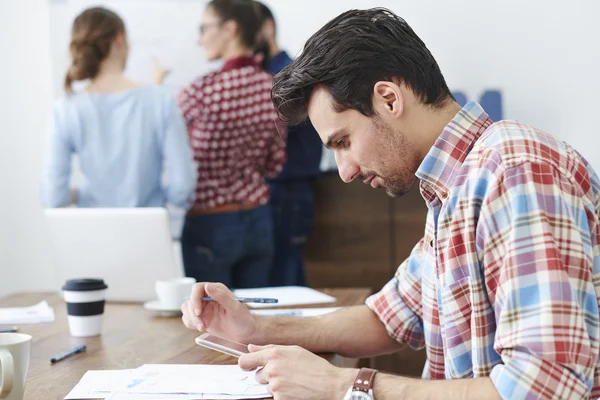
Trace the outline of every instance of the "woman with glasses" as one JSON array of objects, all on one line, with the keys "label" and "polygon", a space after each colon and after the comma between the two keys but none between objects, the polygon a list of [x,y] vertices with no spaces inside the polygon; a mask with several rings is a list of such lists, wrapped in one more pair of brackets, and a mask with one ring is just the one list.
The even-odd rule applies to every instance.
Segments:
[{"label": "woman with glasses", "polygon": [[186,275],[201,281],[217,281],[237,288],[267,286],[274,249],[272,214],[268,206],[269,190],[265,177],[273,178],[281,171],[285,158],[285,127],[279,123],[270,98],[272,76],[260,68],[253,59],[252,51],[260,24],[255,2],[248,0],[214,0],[209,2],[202,16],[199,44],[204,48],[208,60],[224,60],[222,68],[197,79],[182,90],[179,96],[179,103],[188,127],[188,132],[198,169],[195,203],[188,213],[185,222],[181,242]]},{"label": "woman with glasses", "polygon": [[[65,76],[66,97],[58,101],[54,108],[51,120],[48,158],[44,173],[42,198],[45,207],[63,207],[75,202],[79,207],[163,207],[167,202],[177,207],[186,207],[192,204],[196,178],[196,172],[183,118],[174,97],[162,89],[154,86],[143,86],[126,78],[123,72],[127,61],[129,50],[124,21],[116,14],[105,8],[89,8],[81,13],[73,23],[70,47],[72,62]],[[78,156],[82,179],[77,188],[70,187],[72,156]],[[75,92],[71,86],[77,81],[85,81],[83,89]]]}]

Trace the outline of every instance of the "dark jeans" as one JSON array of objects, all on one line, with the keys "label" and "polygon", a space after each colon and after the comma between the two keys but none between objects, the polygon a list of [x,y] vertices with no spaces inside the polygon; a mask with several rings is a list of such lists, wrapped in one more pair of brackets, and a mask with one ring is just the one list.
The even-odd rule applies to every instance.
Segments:
[{"label": "dark jeans", "polygon": [[200,282],[221,282],[229,287],[240,288],[247,288],[268,286],[273,256],[273,229],[272,212],[270,206],[262,206],[249,210],[236,212],[186,217],[181,240],[184,267],[186,276],[193,277]]},{"label": "dark jeans", "polygon": [[275,238],[275,253],[270,282],[270,286],[280,286],[297,285],[306,286],[307,282],[302,254],[304,245],[313,228],[314,208],[314,198],[311,180],[300,180],[296,181],[271,183],[271,206],[273,210],[273,215]]}]

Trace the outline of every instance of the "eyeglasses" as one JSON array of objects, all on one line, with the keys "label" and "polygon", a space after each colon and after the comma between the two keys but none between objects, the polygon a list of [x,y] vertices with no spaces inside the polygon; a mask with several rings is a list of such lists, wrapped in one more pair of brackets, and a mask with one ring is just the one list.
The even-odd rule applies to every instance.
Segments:
[{"label": "eyeglasses", "polygon": [[204,33],[208,30],[207,29],[213,26],[221,26],[223,23],[223,21],[214,21],[216,22],[211,22],[199,25],[199,31],[201,35],[206,34]]}]

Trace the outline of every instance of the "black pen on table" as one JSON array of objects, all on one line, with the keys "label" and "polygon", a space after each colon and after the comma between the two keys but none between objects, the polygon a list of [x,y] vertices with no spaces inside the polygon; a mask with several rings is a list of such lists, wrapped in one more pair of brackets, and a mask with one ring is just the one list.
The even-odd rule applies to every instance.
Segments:
[{"label": "black pen on table", "polygon": [[18,327],[16,326],[11,326],[13,327],[0,328],[0,333],[13,333],[18,331]]},{"label": "black pen on table", "polygon": [[87,348],[86,345],[81,345],[61,354],[51,358],[50,362],[53,364],[71,356],[82,352],[85,352]]}]

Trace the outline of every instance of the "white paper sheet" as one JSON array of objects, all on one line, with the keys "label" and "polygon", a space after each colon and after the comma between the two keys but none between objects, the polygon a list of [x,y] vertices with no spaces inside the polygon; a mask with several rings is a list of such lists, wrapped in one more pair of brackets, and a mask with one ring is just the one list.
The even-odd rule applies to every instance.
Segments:
[{"label": "white paper sheet", "polygon": [[301,308],[293,309],[287,308],[283,309],[279,308],[275,309],[251,310],[251,314],[266,316],[290,316],[307,317],[323,315],[331,313],[337,311],[343,307],[326,307],[324,308]]},{"label": "white paper sheet", "polygon": [[249,303],[248,306],[252,308],[258,308],[290,306],[314,304],[322,304],[335,302],[336,298],[307,287],[295,286],[286,286],[284,287],[256,288],[254,289],[238,289],[234,291],[235,295],[239,297],[252,297],[275,298],[279,300],[277,304],[265,304]]},{"label": "white paper sheet", "polygon": [[237,365],[144,365],[138,369],[116,370],[104,370],[88,371],[72,391],[66,396],[64,400],[87,399],[138,400],[187,400],[204,399],[221,400],[271,398],[266,385],[259,385],[254,378],[255,373],[242,371]]},{"label": "white paper sheet", "polygon": [[0,308],[0,324],[33,324],[45,322],[50,322],[54,321],[54,313],[53,309],[45,300],[35,305],[27,307],[4,308]]},{"label": "white paper sheet", "polygon": [[270,397],[267,386],[257,383],[254,377],[256,373],[243,371],[236,365],[160,365],[146,364],[136,370],[136,375],[125,388],[114,390],[118,392],[158,394],[203,394],[205,398],[217,398],[211,395],[228,395],[227,398],[234,398],[245,399]]},{"label": "white paper sheet", "polygon": [[79,382],[65,398],[65,399],[103,399],[110,395],[110,393],[117,389],[124,388],[131,380],[135,375],[135,369],[128,369],[124,370],[94,370],[86,372]]}]

